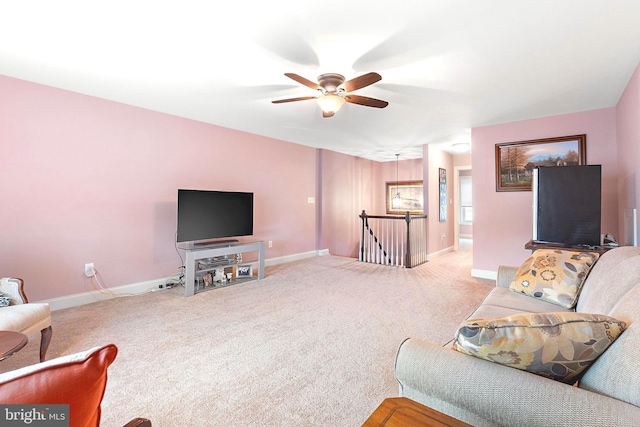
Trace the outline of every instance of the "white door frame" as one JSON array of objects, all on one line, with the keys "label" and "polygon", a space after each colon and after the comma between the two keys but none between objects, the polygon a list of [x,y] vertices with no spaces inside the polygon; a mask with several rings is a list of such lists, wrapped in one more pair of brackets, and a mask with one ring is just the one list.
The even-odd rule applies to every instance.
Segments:
[{"label": "white door frame", "polygon": [[455,251],[459,250],[460,218],[459,219],[460,201],[460,170],[471,170],[472,166],[454,166],[454,201],[453,205],[454,215],[454,249]]}]

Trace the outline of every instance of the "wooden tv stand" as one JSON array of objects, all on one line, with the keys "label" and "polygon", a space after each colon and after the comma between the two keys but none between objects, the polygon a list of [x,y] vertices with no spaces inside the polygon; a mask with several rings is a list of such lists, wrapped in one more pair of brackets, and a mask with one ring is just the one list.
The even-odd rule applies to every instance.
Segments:
[{"label": "wooden tv stand", "polygon": [[596,252],[602,254],[615,247],[610,245],[593,246],[583,245],[572,245],[560,243],[546,242],[539,242],[531,240],[525,244],[524,248],[533,251],[537,249],[556,249],[578,251]]},{"label": "wooden tv stand", "polygon": [[[182,247],[186,252],[185,269],[185,296],[192,296],[198,292],[227,286],[252,280],[264,279],[264,241],[256,242],[217,242],[205,245],[193,245]],[[196,282],[204,275],[219,269],[226,269],[233,272],[233,278],[223,284],[214,283],[210,286],[201,286]],[[236,273],[239,266],[252,266],[257,263],[258,274],[241,277]],[[197,267],[203,264],[208,265],[202,269]],[[242,258],[238,260],[238,253]]]}]

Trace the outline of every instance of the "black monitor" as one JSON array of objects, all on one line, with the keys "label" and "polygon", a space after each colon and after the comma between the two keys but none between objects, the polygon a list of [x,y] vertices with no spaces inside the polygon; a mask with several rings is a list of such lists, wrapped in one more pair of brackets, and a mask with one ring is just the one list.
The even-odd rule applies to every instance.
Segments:
[{"label": "black monitor", "polygon": [[177,228],[177,242],[192,242],[253,235],[253,203],[254,197],[253,193],[243,192],[215,191],[178,189]]},{"label": "black monitor", "polygon": [[550,242],[571,245],[597,246],[601,244],[601,165],[581,165],[579,166],[559,166],[539,167],[534,169],[532,186],[533,194],[533,240],[539,242]]}]

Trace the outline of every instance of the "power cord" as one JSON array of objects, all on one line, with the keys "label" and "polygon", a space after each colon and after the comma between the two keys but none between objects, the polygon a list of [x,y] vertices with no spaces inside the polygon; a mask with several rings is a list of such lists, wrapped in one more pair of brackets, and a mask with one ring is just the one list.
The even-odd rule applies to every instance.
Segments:
[{"label": "power cord", "polygon": [[181,285],[184,286],[184,266],[180,266],[178,270],[180,275],[176,278],[171,278],[166,281],[164,285],[165,289],[170,289],[177,285]]},{"label": "power cord", "polygon": [[[111,297],[116,297],[135,296],[157,291],[159,290],[163,290],[163,288],[151,288],[141,292],[133,293],[129,292],[125,293],[118,293],[114,292],[107,287],[103,285],[102,281],[99,277],[99,272],[94,266],[93,271],[93,276],[90,277],[90,283],[94,290],[100,293],[100,294],[107,295]],[[175,279],[170,278],[165,281],[164,288],[166,289],[170,289],[176,284]],[[178,278],[178,283],[183,280],[183,275],[182,272]]]},{"label": "power cord", "polygon": [[177,231],[175,232],[174,247],[180,259],[181,263],[180,267],[178,269],[179,276],[176,278],[170,278],[165,281],[164,286],[160,284],[160,288],[154,288],[138,293],[118,293],[111,291],[108,287],[104,286],[101,280],[98,276],[99,272],[93,266],[93,275],[89,277],[90,279],[90,283],[94,290],[104,295],[115,297],[131,296],[140,295],[164,289],[170,289],[178,285],[185,286],[185,268],[184,261],[177,245]]},{"label": "power cord", "polygon": [[185,263],[179,250],[177,243],[177,229],[175,233],[174,243],[174,247],[179,257],[181,262],[179,267],[180,275],[178,279],[178,283],[174,283],[174,285],[180,284],[183,288],[185,285]]}]

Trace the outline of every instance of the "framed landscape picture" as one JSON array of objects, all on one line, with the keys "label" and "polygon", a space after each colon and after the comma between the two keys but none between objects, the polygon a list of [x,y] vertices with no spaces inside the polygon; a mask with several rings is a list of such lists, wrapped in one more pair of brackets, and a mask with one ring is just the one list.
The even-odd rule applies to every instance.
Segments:
[{"label": "framed landscape picture", "polygon": [[447,218],[447,194],[446,173],[446,169],[439,168],[439,222],[445,222]]},{"label": "framed landscape picture", "polygon": [[[386,182],[386,210],[387,214],[395,214],[404,215],[408,210],[411,215],[420,215],[424,213],[423,196],[423,181],[401,181],[397,182]],[[403,204],[398,208],[393,208],[392,201],[395,195],[399,193]]]},{"label": "framed landscape picture", "polygon": [[497,144],[495,148],[496,174],[496,191],[531,191],[533,169],[539,166],[557,166],[580,165],[586,164],[586,134]]}]

